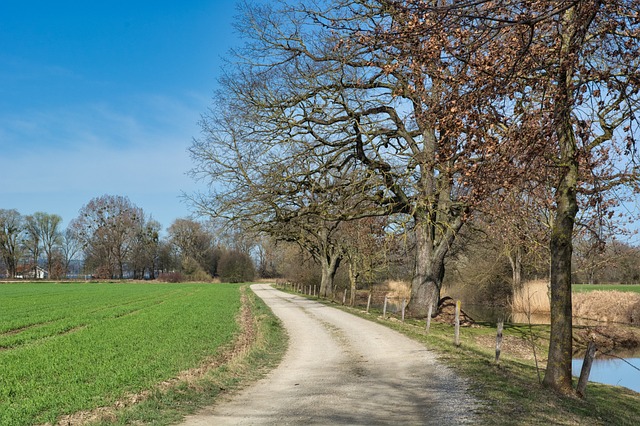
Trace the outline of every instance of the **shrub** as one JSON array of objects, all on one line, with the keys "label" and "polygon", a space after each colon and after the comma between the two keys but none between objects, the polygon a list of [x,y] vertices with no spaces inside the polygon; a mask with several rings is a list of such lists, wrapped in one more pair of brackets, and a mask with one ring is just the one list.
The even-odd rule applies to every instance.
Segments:
[{"label": "shrub", "polygon": [[182,263],[182,271],[185,276],[187,281],[198,282],[211,282],[211,277],[194,258],[186,257]]},{"label": "shrub", "polygon": [[185,280],[183,275],[179,272],[169,272],[167,273],[162,273],[158,276],[157,280],[161,282],[171,283],[175,283],[184,282]]},{"label": "shrub", "polygon": [[252,259],[248,254],[234,250],[230,250],[223,253],[218,263],[218,274],[222,282],[236,283],[252,281],[255,276],[255,268]]}]

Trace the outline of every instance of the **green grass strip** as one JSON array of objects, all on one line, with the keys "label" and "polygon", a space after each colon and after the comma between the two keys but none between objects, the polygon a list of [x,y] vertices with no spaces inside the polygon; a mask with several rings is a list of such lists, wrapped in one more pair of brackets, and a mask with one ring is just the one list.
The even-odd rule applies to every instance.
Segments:
[{"label": "green grass strip", "polygon": [[640,285],[636,284],[584,284],[573,284],[572,287],[572,291],[575,292],[603,291],[611,291],[632,292],[636,292],[640,293]]}]

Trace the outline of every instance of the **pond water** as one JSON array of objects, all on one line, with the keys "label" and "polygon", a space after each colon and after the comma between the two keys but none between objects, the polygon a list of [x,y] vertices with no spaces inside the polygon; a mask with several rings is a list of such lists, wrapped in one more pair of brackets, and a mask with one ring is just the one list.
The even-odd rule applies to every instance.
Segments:
[{"label": "pond water", "polygon": [[[636,353],[634,357],[622,358],[612,358],[604,355],[600,356],[597,353],[592,365],[589,377],[589,381],[625,387],[640,393],[640,353]],[[573,359],[572,366],[573,376],[579,377],[584,359]]]},{"label": "pond water", "polygon": [[[590,372],[589,381],[626,387],[640,393],[640,349],[633,352],[624,351],[616,352],[611,357],[597,352]],[[465,310],[474,320],[481,322],[496,323],[501,316],[507,322],[526,324],[550,324],[550,315],[536,314],[528,316],[521,314],[514,314],[503,308],[496,308],[474,305],[466,305]],[[584,353],[572,361],[572,371],[574,376],[579,377],[582,366]],[[599,322],[594,321],[574,319],[574,325],[595,325]]]}]

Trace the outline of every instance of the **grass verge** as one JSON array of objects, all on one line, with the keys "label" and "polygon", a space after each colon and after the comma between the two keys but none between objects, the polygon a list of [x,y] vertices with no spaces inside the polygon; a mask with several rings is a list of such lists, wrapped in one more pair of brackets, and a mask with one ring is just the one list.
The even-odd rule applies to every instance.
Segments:
[{"label": "grass verge", "polygon": [[[360,310],[343,307],[347,311],[392,328],[424,344],[438,354],[441,361],[452,368],[462,377],[468,380],[469,390],[480,402],[477,425],[535,425],[539,424],[570,425],[636,425],[640,416],[640,394],[624,388],[594,383],[588,384],[586,399],[560,396],[542,386],[539,381],[544,375],[544,361],[546,361],[549,332],[549,326],[505,325],[502,353],[499,364],[495,364],[495,327],[487,324],[476,327],[462,328],[460,334],[460,347],[453,343],[454,328],[450,325],[433,322],[428,336],[425,331],[425,323],[409,320],[404,323],[394,318],[382,319],[380,313],[367,314]],[[534,345],[539,369],[534,357]]]}]

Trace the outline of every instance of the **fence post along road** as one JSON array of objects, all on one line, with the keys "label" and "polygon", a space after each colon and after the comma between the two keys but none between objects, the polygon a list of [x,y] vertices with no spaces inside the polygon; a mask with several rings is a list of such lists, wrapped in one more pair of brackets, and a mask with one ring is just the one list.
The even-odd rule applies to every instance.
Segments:
[{"label": "fence post along road", "polygon": [[289,347],[281,364],[260,381],[206,410],[185,420],[184,425],[313,424],[386,424],[455,425],[473,423],[476,401],[467,393],[465,382],[436,360],[434,355],[421,344],[389,328],[306,298],[279,291],[266,284],[256,284],[251,287],[281,320],[289,335]]}]

